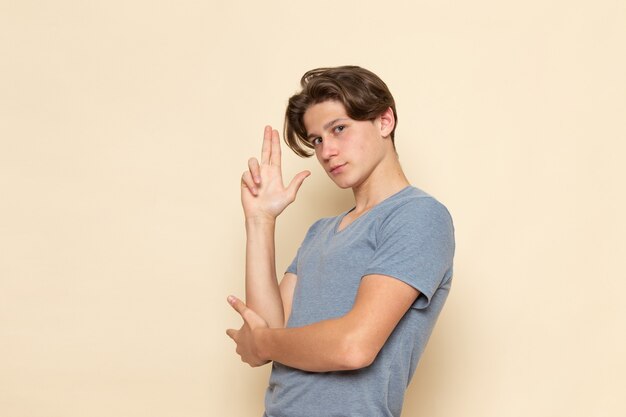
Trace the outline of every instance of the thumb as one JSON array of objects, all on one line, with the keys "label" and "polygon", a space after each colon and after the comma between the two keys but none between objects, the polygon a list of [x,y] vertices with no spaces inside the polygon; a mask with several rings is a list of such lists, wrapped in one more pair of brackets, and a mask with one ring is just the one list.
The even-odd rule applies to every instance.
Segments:
[{"label": "thumb", "polygon": [[264,319],[251,309],[242,301],[236,297],[231,295],[227,299],[231,305],[241,316],[245,322],[249,326],[253,329],[259,327],[268,327],[268,326]]},{"label": "thumb", "polygon": [[228,303],[243,317],[245,311],[246,311],[247,307],[245,303],[236,297],[230,294],[227,298]]},{"label": "thumb", "polygon": [[289,184],[287,188],[291,195],[295,198],[296,195],[300,187],[306,178],[311,174],[310,171],[303,171],[297,174],[296,174],[292,180]]}]

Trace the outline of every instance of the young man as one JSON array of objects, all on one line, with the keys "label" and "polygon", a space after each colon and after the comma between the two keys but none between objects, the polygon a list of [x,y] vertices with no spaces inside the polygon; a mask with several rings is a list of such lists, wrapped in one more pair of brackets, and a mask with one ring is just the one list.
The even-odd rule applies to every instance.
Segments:
[{"label": "young man", "polygon": [[246,222],[246,304],[231,295],[227,300],[245,321],[240,330],[229,329],[227,333],[235,342],[242,361],[257,367],[273,360],[272,373],[266,395],[266,417],[381,416],[400,416],[404,393],[450,289],[454,248],[453,224],[447,209],[431,196],[409,184],[400,165],[394,143],[394,135],[397,119],[394,100],[385,83],[370,71],[357,67],[312,69],[301,79],[302,91],[291,98],[286,112],[285,139],[289,147],[301,156],[315,155],[326,173],[340,188],[352,188],[355,200],[355,207],[336,217],[321,219],[311,226],[295,258],[278,285],[274,257],[274,234],[276,217],[293,201],[309,171],[298,173],[288,186],[284,186],[281,171],[281,157],[278,131],[266,126],[260,162],[251,157],[241,180],[241,194]]}]

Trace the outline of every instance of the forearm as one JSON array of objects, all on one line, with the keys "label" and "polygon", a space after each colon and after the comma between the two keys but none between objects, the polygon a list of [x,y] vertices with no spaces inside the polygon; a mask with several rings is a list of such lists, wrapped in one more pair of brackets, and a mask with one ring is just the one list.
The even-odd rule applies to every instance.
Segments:
[{"label": "forearm", "polygon": [[314,372],[322,372],[359,369],[371,365],[393,331],[415,301],[419,295],[419,291],[407,283],[385,275],[372,274],[362,278],[352,309],[344,316],[294,328],[268,328],[263,319],[244,303],[235,297],[230,297],[228,301],[243,318],[246,324],[239,330],[230,329],[226,332],[237,344],[237,351],[245,362],[253,366],[258,366],[270,361],[275,361],[294,368]]},{"label": "forearm", "polygon": [[253,335],[255,347],[259,357],[265,360],[272,360],[297,369],[314,372],[321,372],[358,369],[370,365],[379,349],[365,344],[362,332],[353,318],[349,314],[344,317],[322,321],[307,326],[291,328],[272,329],[264,328],[255,330]]},{"label": "forearm", "polygon": [[254,220],[246,219],[246,276],[245,280],[246,296],[246,304],[263,318],[270,327],[284,327],[284,317],[283,306],[276,275],[274,234],[275,230],[275,220]]}]

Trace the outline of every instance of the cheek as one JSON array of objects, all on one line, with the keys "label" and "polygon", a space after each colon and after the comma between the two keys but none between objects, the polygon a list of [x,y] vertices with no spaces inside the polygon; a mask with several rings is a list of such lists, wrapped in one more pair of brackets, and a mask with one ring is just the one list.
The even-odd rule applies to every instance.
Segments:
[{"label": "cheek", "polygon": [[371,154],[373,150],[372,148],[372,144],[370,140],[363,140],[365,141],[360,141],[356,144],[355,148],[359,153],[362,157],[367,157]]},{"label": "cheek", "polygon": [[315,152],[315,156],[318,161],[318,162],[323,168],[324,164],[321,155],[321,151],[320,151],[316,148]]}]

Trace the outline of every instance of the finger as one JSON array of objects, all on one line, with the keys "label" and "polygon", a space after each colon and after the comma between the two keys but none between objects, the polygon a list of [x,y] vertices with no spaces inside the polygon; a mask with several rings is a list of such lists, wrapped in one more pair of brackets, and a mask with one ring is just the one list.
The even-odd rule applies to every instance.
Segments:
[{"label": "finger", "polygon": [[281,152],[279,135],[278,131],[274,129],[271,133],[271,145],[270,164],[281,167]]},{"label": "finger", "polygon": [[271,146],[271,139],[272,131],[271,126],[267,125],[264,130],[264,135],[261,156],[261,164],[270,164]]},{"label": "finger", "polygon": [[264,319],[259,316],[256,312],[251,309],[242,301],[235,297],[230,295],[227,300],[236,311],[240,314],[246,325],[250,326],[252,328],[263,327],[268,326]]},{"label": "finger", "polygon": [[260,169],[258,160],[255,158],[251,158],[248,160],[248,164],[249,170],[252,176],[252,178],[256,184],[260,184],[261,180],[260,173]]},{"label": "finger", "polygon": [[241,315],[243,316],[245,312],[248,308],[245,303],[236,297],[232,295],[229,295],[227,299],[228,303]]},{"label": "finger", "polygon": [[246,171],[242,174],[242,178],[241,181],[242,187],[248,188],[251,193],[255,196],[259,193],[252,178],[250,171]]},{"label": "finger", "polygon": [[295,176],[289,184],[287,188],[289,193],[292,197],[294,199],[299,189],[306,178],[311,174],[310,171],[302,171]]},{"label": "finger", "polygon": [[235,340],[236,334],[237,336],[238,331],[234,329],[228,329],[227,328],[226,333],[231,339]]}]

